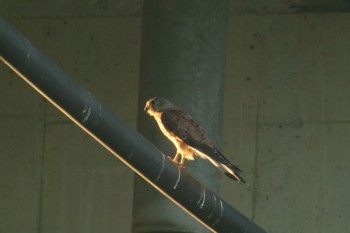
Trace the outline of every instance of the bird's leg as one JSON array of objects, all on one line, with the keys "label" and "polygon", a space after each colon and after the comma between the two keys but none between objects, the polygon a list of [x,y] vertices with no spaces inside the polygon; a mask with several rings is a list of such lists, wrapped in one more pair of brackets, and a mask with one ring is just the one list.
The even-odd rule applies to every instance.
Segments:
[{"label": "bird's leg", "polygon": [[183,155],[182,154],[181,159],[179,165],[179,166],[184,168],[184,166],[185,156]]},{"label": "bird's leg", "polygon": [[176,154],[172,160],[173,162],[178,163],[178,158],[180,155],[180,154],[177,150]]},{"label": "bird's leg", "polygon": [[[183,163],[184,165],[184,156],[179,152],[178,151],[172,160],[174,162],[180,166],[180,167],[184,167]],[[180,155],[181,156],[180,163],[179,163],[178,159]]]}]

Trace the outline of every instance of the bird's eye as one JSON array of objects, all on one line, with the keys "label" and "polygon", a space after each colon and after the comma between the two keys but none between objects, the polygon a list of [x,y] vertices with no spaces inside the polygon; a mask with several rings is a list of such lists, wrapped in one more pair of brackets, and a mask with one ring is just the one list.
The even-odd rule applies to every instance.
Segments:
[{"label": "bird's eye", "polygon": [[151,105],[154,105],[155,103],[154,99],[153,101],[152,99],[150,102]]}]

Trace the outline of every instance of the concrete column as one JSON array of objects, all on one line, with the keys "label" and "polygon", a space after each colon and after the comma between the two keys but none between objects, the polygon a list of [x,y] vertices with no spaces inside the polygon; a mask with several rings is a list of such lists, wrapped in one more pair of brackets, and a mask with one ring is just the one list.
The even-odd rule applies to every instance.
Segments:
[{"label": "concrete column", "polygon": [[[162,96],[170,100],[198,120],[215,143],[220,147],[222,126],[223,86],[225,67],[228,17],[228,1],[196,0],[144,0],[142,34],[138,117],[138,131],[151,141],[165,153],[172,157],[175,153],[175,148],[160,132],[153,119],[148,116],[142,111],[146,100],[155,96]],[[209,232],[202,225],[198,223],[182,210],[143,181],[136,177],[134,188],[133,233],[144,232]],[[198,159],[194,161],[187,161],[185,165],[196,178],[215,192],[219,189],[219,175],[216,169],[206,161]]]}]

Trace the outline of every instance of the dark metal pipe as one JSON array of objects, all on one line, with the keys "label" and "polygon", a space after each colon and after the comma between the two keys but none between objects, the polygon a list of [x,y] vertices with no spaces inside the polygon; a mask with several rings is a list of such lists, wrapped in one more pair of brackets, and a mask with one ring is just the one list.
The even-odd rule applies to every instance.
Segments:
[{"label": "dark metal pipe", "polygon": [[154,187],[210,229],[219,232],[234,232],[261,233],[266,231],[263,230],[189,175],[186,171],[172,163],[169,158],[152,145],[134,130],[130,128],[98,100],[93,95],[72,79],[61,69],[38,50],[25,38],[4,20],[0,17],[0,55],[2,60],[21,77],[77,124]]}]

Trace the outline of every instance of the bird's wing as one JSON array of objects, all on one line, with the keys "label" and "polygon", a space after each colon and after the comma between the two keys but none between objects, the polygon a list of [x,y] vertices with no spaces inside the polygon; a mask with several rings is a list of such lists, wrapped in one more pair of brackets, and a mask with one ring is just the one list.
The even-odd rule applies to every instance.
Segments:
[{"label": "bird's wing", "polygon": [[182,111],[178,109],[169,109],[163,111],[161,115],[161,121],[165,128],[172,133],[181,140],[187,144],[194,143],[198,144],[207,143],[211,142],[206,139],[204,131],[200,128],[199,124],[194,121],[191,117]]},{"label": "bird's wing", "polygon": [[241,170],[230,162],[213,144],[207,137],[204,131],[197,122],[192,119],[189,115],[178,109],[168,109],[163,111],[160,118],[163,125],[165,129],[173,134],[177,139],[182,141],[191,147],[208,157],[216,162],[211,162],[215,164],[218,163],[218,165],[225,174],[232,179],[240,182],[246,184],[246,181],[240,176]]},{"label": "bird's wing", "polygon": [[239,168],[230,163],[228,159],[219,151],[207,137],[204,131],[196,121],[192,119],[189,115],[178,109],[169,109],[162,112],[161,116],[161,120],[163,125],[166,129],[174,134],[177,138],[181,140],[188,145],[208,156],[212,159],[227,166],[232,168],[237,172],[242,172]]}]

